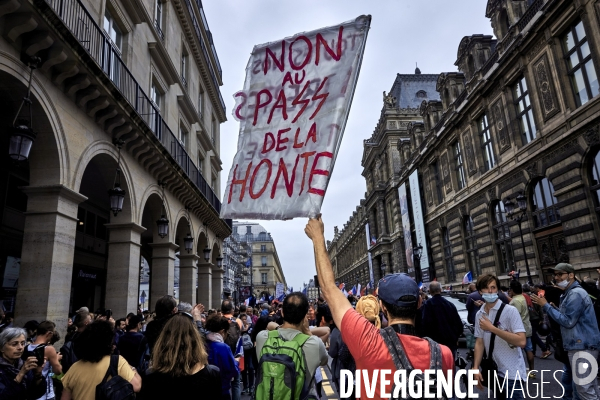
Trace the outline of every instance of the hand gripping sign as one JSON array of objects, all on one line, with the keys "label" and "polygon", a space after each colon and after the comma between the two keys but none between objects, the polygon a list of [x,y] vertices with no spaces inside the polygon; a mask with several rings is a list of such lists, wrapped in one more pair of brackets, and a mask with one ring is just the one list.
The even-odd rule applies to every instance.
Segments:
[{"label": "hand gripping sign", "polygon": [[235,94],[236,104],[232,114],[240,123],[238,146],[228,178],[221,210],[221,218],[288,219],[296,217],[313,217],[319,213],[341,142],[360,68],[371,17],[361,16],[353,20],[334,26],[300,34],[278,41],[255,46],[246,69],[246,77],[243,90]]}]

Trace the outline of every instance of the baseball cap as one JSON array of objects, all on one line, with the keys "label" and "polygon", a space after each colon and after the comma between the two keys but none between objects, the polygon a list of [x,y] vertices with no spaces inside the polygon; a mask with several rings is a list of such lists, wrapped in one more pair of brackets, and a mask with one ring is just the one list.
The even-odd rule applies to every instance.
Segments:
[{"label": "baseball cap", "polygon": [[550,268],[549,270],[554,271],[559,271],[569,273],[573,273],[574,271],[574,269],[572,265],[567,263],[558,263],[554,268]]},{"label": "baseball cap", "polygon": [[[381,279],[378,286],[378,296],[383,302],[401,307],[409,307],[414,305],[418,302],[419,296],[419,288],[415,280],[405,273],[397,273],[388,275]],[[412,296],[415,300],[401,301],[400,299],[406,296]]]}]

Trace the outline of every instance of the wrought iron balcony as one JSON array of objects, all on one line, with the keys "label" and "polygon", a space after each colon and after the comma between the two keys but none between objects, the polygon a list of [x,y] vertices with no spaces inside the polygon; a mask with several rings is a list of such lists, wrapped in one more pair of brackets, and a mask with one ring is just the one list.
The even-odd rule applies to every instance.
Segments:
[{"label": "wrought iron balcony", "polygon": [[[168,126],[160,114],[160,110],[150,99],[133,76],[121,58],[120,53],[90,15],[80,0],[44,0],[61,20],[91,57],[100,67],[160,142],[215,210],[219,214],[221,206],[220,200],[203,177],[196,165],[192,161],[186,150]],[[227,224],[231,229],[231,220],[225,220]]]}]

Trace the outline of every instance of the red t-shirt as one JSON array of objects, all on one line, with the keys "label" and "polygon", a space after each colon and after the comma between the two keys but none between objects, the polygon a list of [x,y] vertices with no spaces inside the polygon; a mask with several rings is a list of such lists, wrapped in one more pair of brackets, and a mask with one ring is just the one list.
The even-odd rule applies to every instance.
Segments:
[{"label": "red t-shirt", "polygon": [[[357,369],[369,371],[369,377],[373,377],[373,369],[387,369],[392,371],[392,375],[385,376],[390,382],[385,391],[389,394],[393,386],[393,373],[396,369],[387,347],[377,328],[365,318],[353,309],[349,309],[343,317],[340,331],[344,342],[348,347],[355,361]],[[429,368],[430,362],[429,344],[426,340],[415,336],[398,334],[400,340],[407,353],[407,357],[415,369],[425,370]],[[442,353],[442,368],[446,371],[453,371],[454,365],[452,353],[448,347],[441,345]],[[368,399],[364,379],[361,379],[361,396],[356,399]],[[375,387],[375,399],[381,399],[379,374]]]},{"label": "red t-shirt", "polygon": [[532,307],[533,309],[533,304],[531,298],[528,294],[524,293],[522,293],[522,294],[526,300],[526,302],[528,306],[528,307]]}]

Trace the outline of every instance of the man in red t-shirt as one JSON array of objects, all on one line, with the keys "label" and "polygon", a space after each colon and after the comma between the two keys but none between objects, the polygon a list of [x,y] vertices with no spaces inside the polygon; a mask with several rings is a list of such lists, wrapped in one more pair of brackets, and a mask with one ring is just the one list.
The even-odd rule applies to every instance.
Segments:
[{"label": "man in red t-shirt", "polygon": [[[340,328],[343,340],[347,345],[356,363],[356,369],[368,371],[369,378],[374,376],[374,370],[391,370],[392,374],[384,377],[390,383],[384,387],[389,399],[393,383],[393,373],[397,370],[382,336],[377,328],[365,318],[356,312],[335,284],[334,274],[325,244],[323,223],[320,216],[315,219],[310,219],[304,231],[313,242],[317,272],[322,294],[329,306],[336,325]],[[421,301],[417,284],[411,277],[405,274],[391,274],[380,280],[378,291],[380,305],[389,323],[396,331],[413,368],[423,370],[428,369],[430,364],[430,354],[428,341],[417,337],[414,332],[414,320]],[[452,372],[454,364],[451,350],[441,344],[442,354],[442,370],[447,374]],[[381,394],[381,379],[378,375],[376,380],[369,381],[375,383],[375,399],[383,398]],[[360,398],[367,398],[367,394],[364,379],[361,380]]]}]

